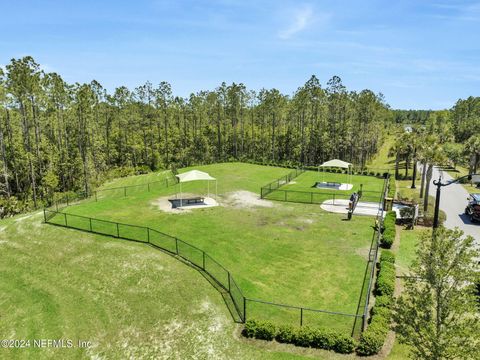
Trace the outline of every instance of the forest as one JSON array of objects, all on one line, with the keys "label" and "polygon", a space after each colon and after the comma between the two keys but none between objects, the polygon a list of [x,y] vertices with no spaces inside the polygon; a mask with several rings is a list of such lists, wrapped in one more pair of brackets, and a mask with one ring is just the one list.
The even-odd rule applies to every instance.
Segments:
[{"label": "forest", "polygon": [[108,176],[145,172],[162,168],[175,168],[188,165],[239,160],[283,164],[318,164],[330,158],[341,158],[363,167],[381,144],[386,122],[391,122],[392,115],[381,94],[366,90],[360,92],[348,91],[339,77],[333,76],[324,88],[314,75],[291,96],[283,94],[277,89],[248,90],[242,83],[220,84],[216,89],[194,92],[187,98],[175,96],[169,83],[162,82],[156,86],[148,82],[134,89],[119,86],[111,94],[95,80],[87,84],[67,84],[59,74],[44,72],[31,56],[13,60],[0,71],[0,189],[3,197],[35,207],[52,200],[56,194],[72,191],[83,191],[88,193]]},{"label": "forest", "polygon": [[108,178],[157,170],[228,161],[252,161],[272,164],[295,165],[316,165],[333,158],[342,158],[362,170],[381,145],[387,133],[400,124],[415,124],[415,134],[398,136],[392,149],[397,155],[397,175],[399,161],[405,161],[407,175],[410,162],[434,163],[451,161],[455,164],[465,164],[476,170],[480,157],[480,98],[460,99],[451,110],[439,111],[392,110],[381,95],[368,90],[350,92],[335,75],[323,87],[315,75],[290,95],[283,94],[277,89],[248,90],[243,83],[221,84],[215,89],[199,91],[186,98],[175,96],[169,83],[163,82],[157,85],[148,82],[134,89],[121,86],[110,93],[98,82],[67,84],[59,74],[46,72],[29,56],[11,60],[0,72],[0,194],[5,214],[49,204],[56,196],[68,192],[90,192]]}]

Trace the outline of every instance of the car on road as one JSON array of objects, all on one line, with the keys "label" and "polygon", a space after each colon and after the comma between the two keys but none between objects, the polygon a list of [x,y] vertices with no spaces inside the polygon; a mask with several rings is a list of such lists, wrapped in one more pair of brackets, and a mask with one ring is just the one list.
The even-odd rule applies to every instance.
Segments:
[{"label": "car on road", "polygon": [[471,193],[467,199],[468,200],[468,204],[465,210],[465,214],[469,217],[471,222],[479,221],[480,223],[480,193]]}]

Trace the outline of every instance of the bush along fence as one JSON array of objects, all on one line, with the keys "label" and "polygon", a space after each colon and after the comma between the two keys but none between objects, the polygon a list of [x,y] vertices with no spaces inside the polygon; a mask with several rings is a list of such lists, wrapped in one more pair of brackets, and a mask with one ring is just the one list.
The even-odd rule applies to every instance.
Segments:
[{"label": "bush along fence", "polygon": [[380,258],[377,279],[374,292],[376,296],[375,303],[371,310],[371,314],[370,321],[366,329],[362,334],[357,349],[357,354],[366,356],[376,354],[380,351],[384,343],[390,327],[392,311],[392,307],[394,303],[395,275],[395,255],[391,252],[383,249]]},{"label": "bush along fence", "polygon": [[383,223],[381,241],[381,246],[388,249],[391,248],[392,245],[395,239],[396,233],[396,212],[394,211],[388,211],[386,215]]},{"label": "bush along fence", "polygon": [[299,168],[282,177],[277,179],[266,185],[261,188],[261,192],[260,194],[262,199],[267,195],[272,192],[274,191],[283,185],[290,183],[293,179],[297,177],[305,171],[303,168]]},{"label": "bush along fence", "polygon": [[225,291],[230,295],[236,311],[241,322],[245,322],[248,317],[267,317],[282,322],[301,326],[306,325],[320,327],[328,323],[329,317],[334,316],[338,319],[337,323],[345,332],[346,328],[352,328],[355,319],[363,315],[352,314],[274,303],[245,297],[230,272],[211,256],[201,249],[182,240],[151,228],[76,215],[54,210],[44,209],[44,221],[49,224],[80,230],[88,232],[147,244],[187,261],[208,275]]}]

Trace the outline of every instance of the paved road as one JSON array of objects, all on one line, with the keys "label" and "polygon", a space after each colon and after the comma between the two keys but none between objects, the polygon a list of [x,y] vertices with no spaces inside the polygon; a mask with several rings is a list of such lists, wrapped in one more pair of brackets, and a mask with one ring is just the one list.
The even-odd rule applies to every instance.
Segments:
[{"label": "paved road", "polygon": [[[452,184],[442,188],[441,193],[440,207],[446,214],[446,218],[445,227],[450,228],[459,227],[465,234],[473,236],[476,240],[476,242],[480,244],[480,224],[478,223],[472,224],[469,219],[464,213],[467,202],[468,193],[462,185],[458,184]],[[448,173],[439,170],[435,166],[433,173],[432,180],[438,180],[440,174],[443,178],[443,182],[453,179]],[[435,197],[436,193],[436,187],[431,182],[429,191],[431,195]]]}]

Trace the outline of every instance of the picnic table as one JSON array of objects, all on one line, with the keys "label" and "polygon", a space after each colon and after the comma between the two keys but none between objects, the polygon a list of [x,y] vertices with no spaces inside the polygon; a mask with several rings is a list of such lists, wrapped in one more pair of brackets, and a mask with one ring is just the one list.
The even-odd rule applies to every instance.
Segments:
[{"label": "picnic table", "polygon": [[186,202],[188,204],[192,204],[192,203],[196,204],[199,203],[203,203],[204,201],[204,197],[192,197],[190,198],[182,199],[182,202]]}]

